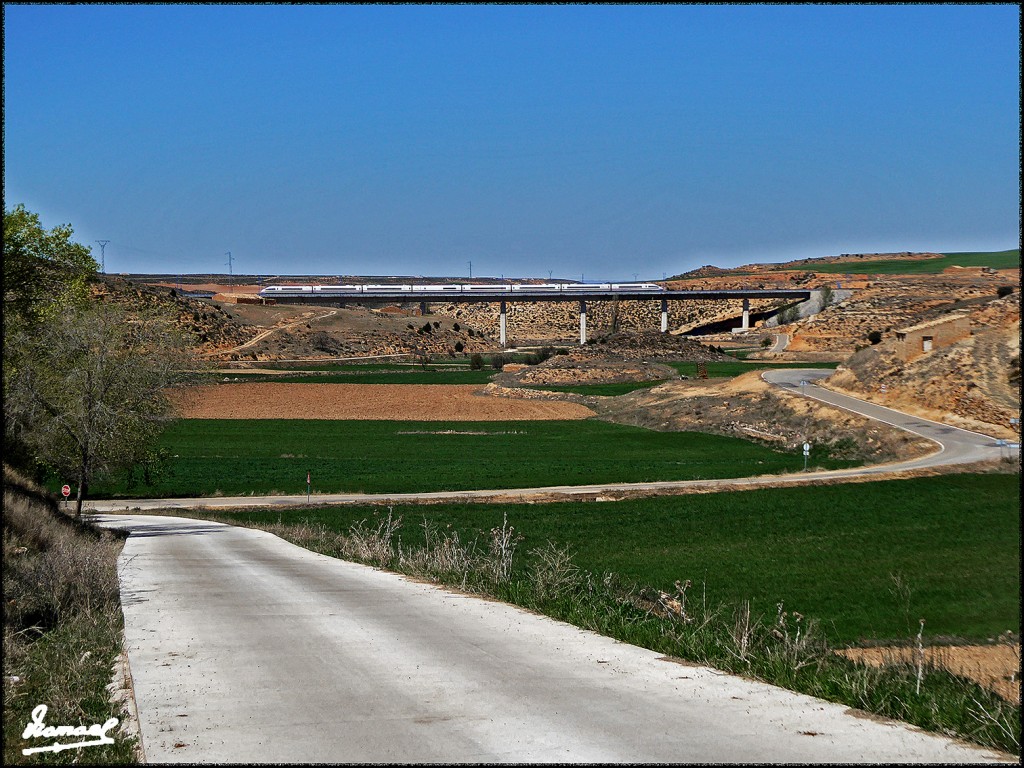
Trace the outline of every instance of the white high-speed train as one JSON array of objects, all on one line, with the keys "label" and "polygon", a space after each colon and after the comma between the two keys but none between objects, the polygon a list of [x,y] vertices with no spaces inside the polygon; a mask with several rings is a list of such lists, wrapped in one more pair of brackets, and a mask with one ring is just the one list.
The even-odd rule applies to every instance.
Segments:
[{"label": "white high-speed train", "polygon": [[455,284],[433,285],[394,284],[344,285],[286,285],[268,286],[260,290],[259,294],[264,297],[285,296],[310,296],[394,294],[441,293],[508,293],[527,292],[575,294],[591,292],[626,291],[663,291],[664,287],[650,283],[605,283],[595,284],[573,283],[551,283],[547,284]]}]

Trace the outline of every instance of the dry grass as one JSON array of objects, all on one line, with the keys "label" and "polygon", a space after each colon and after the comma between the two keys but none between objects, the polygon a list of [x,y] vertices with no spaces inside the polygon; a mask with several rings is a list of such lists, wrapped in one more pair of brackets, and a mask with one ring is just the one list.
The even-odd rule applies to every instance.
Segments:
[{"label": "dry grass", "polygon": [[[116,564],[125,535],[97,529],[61,513],[54,500],[4,466],[3,549],[4,637],[4,763],[36,762],[61,763],[76,761],[106,763],[134,762],[134,740],[112,732],[116,744],[26,758],[20,751],[29,745],[20,737],[34,707],[41,704],[48,705],[47,724],[86,725],[124,717],[119,706],[110,702],[107,687],[111,680],[113,666],[121,650],[122,617]],[[32,742],[34,748],[50,742]]]}]

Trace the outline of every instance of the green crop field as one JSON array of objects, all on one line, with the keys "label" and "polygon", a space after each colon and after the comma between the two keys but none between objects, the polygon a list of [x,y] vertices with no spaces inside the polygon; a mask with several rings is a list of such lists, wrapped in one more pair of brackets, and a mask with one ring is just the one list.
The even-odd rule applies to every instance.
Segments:
[{"label": "green crop field", "polygon": [[988,267],[996,269],[1015,269],[1021,267],[1020,249],[1012,249],[998,252],[963,252],[943,254],[942,258],[936,259],[914,260],[899,259],[856,262],[858,263],[826,263],[813,265],[813,270],[819,273],[842,274],[931,274],[938,273],[951,266],[972,267]]},{"label": "green crop field", "polygon": [[649,388],[664,382],[666,380],[654,380],[656,381],[607,383],[567,385],[529,385],[522,388],[555,392],[573,393],[583,395],[606,396],[617,396],[641,389]]},{"label": "green crop field", "polygon": [[[720,378],[735,377],[754,370],[786,369],[801,368],[834,369],[838,366],[838,362],[802,362],[766,363],[759,361],[748,362],[738,361],[719,361],[705,363],[707,373],[709,378]],[[668,365],[676,369],[681,374],[694,379],[697,375],[697,362],[669,362]]]},{"label": "green crop field", "polygon": [[[706,363],[706,370],[709,378],[730,378],[755,370],[805,368],[833,369],[837,367],[837,362],[777,363],[719,361]],[[531,385],[523,388],[549,391],[601,396],[617,396],[641,389],[650,388],[666,380],[657,381],[562,385]],[[666,364],[688,378],[696,378],[698,374],[696,362],[667,362]]]},{"label": "green crop field", "polygon": [[[919,479],[652,498],[611,503],[582,502],[528,505],[437,505],[393,507],[402,520],[402,544],[423,544],[423,520],[458,530],[463,541],[501,524],[503,514],[524,539],[518,547],[521,556],[549,541],[571,547],[577,565],[597,575],[612,571],[639,584],[673,592],[675,580],[692,580],[689,598],[734,606],[747,599],[757,611],[774,617],[777,604],[819,621],[832,641],[846,644],[867,640],[910,639],[924,617],[927,636],[983,641],[1020,626],[1020,536],[1018,475],[962,475]],[[231,514],[233,519],[263,522],[313,522],[341,532],[358,520],[373,520],[382,508],[334,507],[292,511],[248,510]]]},{"label": "green crop field", "polygon": [[[90,497],[131,496],[155,497],[281,493],[304,493],[307,470],[312,472],[314,492],[402,492],[529,487],[553,485],[733,477],[803,470],[802,452],[782,453],[739,439],[696,433],[662,432],[597,421],[421,422],[298,420],[181,420],[167,430],[158,445],[169,456],[150,486],[141,481],[140,473],[90,487]],[[854,462],[834,460],[819,454],[813,462],[828,469],[851,466]],[[60,480],[56,477],[50,485],[59,490]]]}]

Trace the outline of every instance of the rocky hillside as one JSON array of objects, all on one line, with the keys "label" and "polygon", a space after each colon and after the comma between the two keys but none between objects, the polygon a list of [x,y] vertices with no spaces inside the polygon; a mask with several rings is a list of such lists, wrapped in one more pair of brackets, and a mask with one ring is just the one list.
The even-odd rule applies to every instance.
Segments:
[{"label": "rocky hillside", "polygon": [[842,359],[870,342],[873,331],[881,334],[882,339],[892,339],[896,330],[931,320],[955,310],[972,312],[998,297],[1000,289],[1008,283],[998,275],[985,278],[979,276],[935,275],[933,276],[895,277],[876,280],[863,288],[855,290],[850,298],[823,312],[780,330],[790,333],[789,352],[793,355],[809,352],[830,352]]},{"label": "rocky hillside", "polygon": [[[518,343],[542,342],[553,339],[579,339],[579,301],[559,302],[507,302],[507,336]],[[604,336],[608,334],[659,331],[661,324],[661,303],[657,299],[646,301],[587,301],[587,336]],[[668,305],[668,326],[671,333],[685,333],[699,326],[735,319],[738,327],[742,311],[742,301],[670,301]],[[467,321],[496,337],[499,333],[499,304],[460,304],[434,305],[433,311]],[[756,313],[779,307],[784,303],[778,300],[757,300],[751,302],[751,311]]]},{"label": "rocky hillside", "polygon": [[254,329],[234,317],[219,304],[182,296],[176,289],[131,283],[113,276],[101,276],[101,280],[93,286],[93,295],[97,300],[123,304],[134,308],[155,310],[165,315],[177,318],[178,327],[194,340],[199,352],[210,352],[224,347],[240,344],[252,336]]},{"label": "rocky hillside", "polygon": [[990,299],[968,305],[972,335],[947,347],[936,349],[906,363],[897,355],[895,340],[887,338],[854,354],[825,382],[825,386],[920,415],[1007,438],[1019,437],[1019,430],[1010,429],[1010,418],[1020,416],[1020,292],[1002,298]]}]

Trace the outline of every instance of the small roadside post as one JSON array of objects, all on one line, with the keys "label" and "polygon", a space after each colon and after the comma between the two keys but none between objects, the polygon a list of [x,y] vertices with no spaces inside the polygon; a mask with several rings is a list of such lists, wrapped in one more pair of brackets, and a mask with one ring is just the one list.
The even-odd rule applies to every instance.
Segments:
[{"label": "small roadside post", "polygon": [[809,442],[803,442],[804,469],[805,473],[807,470],[808,459],[810,451],[811,446]]},{"label": "small roadside post", "polygon": [[307,503],[311,502],[310,501],[311,477],[311,472],[307,469]]},{"label": "small roadside post", "polygon": [[61,492],[64,498],[65,508],[67,508],[68,501],[69,495],[70,497],[71,490],[70,486],[65,483],[62,487]]}]

